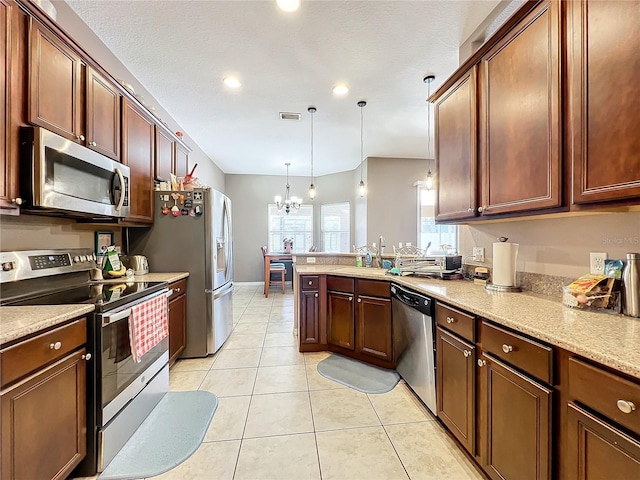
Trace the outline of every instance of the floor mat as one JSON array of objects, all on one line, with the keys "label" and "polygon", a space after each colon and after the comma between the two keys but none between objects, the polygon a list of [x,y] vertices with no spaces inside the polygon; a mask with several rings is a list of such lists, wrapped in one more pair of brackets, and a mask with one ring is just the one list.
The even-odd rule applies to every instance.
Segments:
[{"label": "floor mat", "polygon": [[364,393],[374,394],[385,393],[392,390],[401,378],[399,374],[394,370],[385,369],[374,366],[336,354],[332,354],[317,364],[317,370],[322,376]]},{"label": "floor mat", "polygon": [[201,444],[207,430],[218,406],[218,398],[208,391],[188,391],[186,392],[168,392],[102,473],[98,480],[138,479],[156,476],[177,466],[191,456]]}]

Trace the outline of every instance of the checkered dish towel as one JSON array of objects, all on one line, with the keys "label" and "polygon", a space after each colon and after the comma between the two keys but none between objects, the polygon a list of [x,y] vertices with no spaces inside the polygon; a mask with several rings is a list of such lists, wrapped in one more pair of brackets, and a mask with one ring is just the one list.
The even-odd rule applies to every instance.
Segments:
[{"label": "checkered dish towel", "polygon": [[135,363],[140,363],[142,356],[168,336],[168,310],[167,297],[164,295],[160,295],[143,303],[133,306],[131,314],[129,317],[129,332],[132,357]]}]

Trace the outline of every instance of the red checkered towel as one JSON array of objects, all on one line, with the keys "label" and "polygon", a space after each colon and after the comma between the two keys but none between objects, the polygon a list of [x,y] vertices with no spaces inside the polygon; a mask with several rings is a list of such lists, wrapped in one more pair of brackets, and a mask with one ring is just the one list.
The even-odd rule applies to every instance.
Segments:
[{"label": "red checkered towel", "polygon": [[132,359],[137,363],[141,363],[141,357],[155,346],[168,335],[168,307],[166,295],[161,295],[143,303],[133,306],[131,314],[129,317],[129,331]]}]

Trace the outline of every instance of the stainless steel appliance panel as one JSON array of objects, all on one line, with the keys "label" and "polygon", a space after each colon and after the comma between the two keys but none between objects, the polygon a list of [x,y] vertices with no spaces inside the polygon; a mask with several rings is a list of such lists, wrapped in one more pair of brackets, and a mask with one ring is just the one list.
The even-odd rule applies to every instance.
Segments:
[{"label": "stainless steel appliance panel", "polygon": [[231,203],[230,199],[221,193],[216,191],[212,191],[213,205],[213,223],[214,231],[213,235],[214,245],[214,281],[213,279],[214,290],[221,287],[233,279],[232,258],[232,252],[231,211]]},{"label": "stainless steel appliance panel", "polygon": [[214,352],[218,350],[229,336],[233,328],[233,305],[232,301],[233,287],[233,282],[228,282],[224,287],[217,289],[211,294],[213,299],[213,317],[214,321],[212,333],[208,338],[208,350]]},{"label": "stainless steel appliance panel", "polygon": [[129,167],[85,147],[39,127],[21,127],[21,163],[24,167],[21,173],[21,190],[24,196],[23,210],[37,210],[41,213],[54,212],[65,212],[72,216],[86,217],[94,216],[123,218],[130,215],[129,196],[129,183],[130,171]]},{"label": "stainless steel appliance panel", "polygon": [[[215,224],[224,215],[224,210],[216,210],[214,197],[217,192],[207,189],[199,189],[188,192],[174,192],[185,195],[190,195],[188,199],[192,201],[192,208],[198,207],[201,214],[195,216],[187,215],[175,216],[162,214],[163,206],[173,207],[174,201],[164,199],[173,192],[163,191],[155,191],[155,204],[154,225],[149,229],[133,228],[129,229],[129,254],[143,254],[148,258],[150,271],[155,272],[172,272],[187,271],[190,275],[187,282],[187,331],[186,346],[181,356],[187,358],[202,357],[214,353],[224,342],[230,333],[226,328],[217,328],[216,323],[225,323],[229,320],[225,317],[215,317],[214,298],[217,289],[224,288],[232,284],[230,280],[214,288],[216,272],[218,268],[230,275],[232,271],[230,263],[218,265],[216,233]],[[230,204],[226,198],[228,227],[222,229],[221,240],[227,247],[229,263],[231,261],[230,252],[231,239],[223,234],[231,235]]]},{"label": "stainless steel appliance panel", "polygon": [[407,383],[422,400],[432,413],[437,416],[435,374],[434,326],[433,309],[433,300],[424,296],[396,285],[392,285],[391,289],[392,297],[392,311],[394,338],[394,346],[397,357],[397,371]]}]

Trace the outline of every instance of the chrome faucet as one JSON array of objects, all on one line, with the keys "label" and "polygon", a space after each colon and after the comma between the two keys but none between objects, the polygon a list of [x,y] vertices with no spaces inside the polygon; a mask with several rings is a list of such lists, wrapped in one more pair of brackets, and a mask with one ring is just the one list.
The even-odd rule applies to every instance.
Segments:
[{"label": "chrome faucet", "polygon": [[382,268],[382,262],[383,248],[386,246],[385,243],[384,237],[381,235],[379,238],[378,248],[376,256],[376,259],[378,268]]}]

